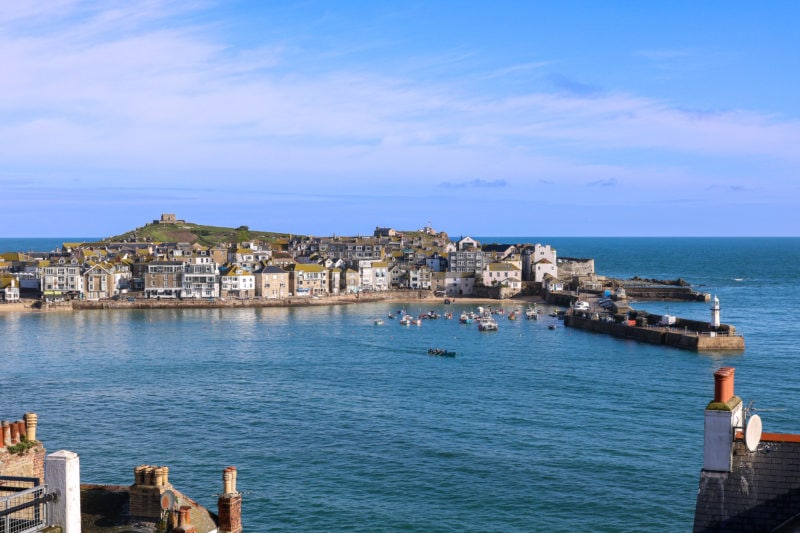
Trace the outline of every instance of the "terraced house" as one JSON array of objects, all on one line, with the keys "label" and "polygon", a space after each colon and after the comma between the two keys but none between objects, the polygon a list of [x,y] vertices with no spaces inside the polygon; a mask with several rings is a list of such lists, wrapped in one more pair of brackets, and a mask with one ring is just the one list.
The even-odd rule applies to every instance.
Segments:
[{"label": "terraced house", "polygon": [[482,274],[482,285],[494,287],[498,286],[503,288],[502,297],[509,297],[520,292],[522,284],[521,275],[521,271],[516,265],[506,262],[496,262],[488,264]]},{"label": "terraced house", "polygon": [[81,266],[75,258],[69,259],[60,256],[55,263],[44,266],[41,271],[41,290],[42,294],[46,300],[75,299],[82,297],[84,281],[81,270]]},{"label": "terraced house", "polygon": [[[317,239],[306,243],[302,250],[302,254],[307,254],[318,253],[321,257],[339,259],[352,263],[362,260],[380,260],[384,258],[384,247],[377,239],[371,238],[332,238],[328,239]],[[295,256],[300,252],[300,248],[295,252]]]},{"label": "terraced house", "polygon": [[298,296],[310,296],[327,294],[328,286],[328,271],[323,265],[313,264],[294,264],[288,266],[290,285],[290,294]]},{"label": "terraced house", "polygon": [[85,289],[84,296],[86,299],[93,300],[105,299],[113,297],[116,292],[115,275],[115,270],[113,265],[105,262],[90,264],[84,272],[84,285]]},{"label": "terraced house", "polygon": [[189,262],[184,266],[184,270],[181,297],[184,298],[207,298],[216,297],[219,293],[220,287],[217,263],[213,261],[211,255],[194,255]]},{"label": "terraced house", "polygon": [[237,265],[227,265],[221,270],[220,283],[220,297],[243,298],[253,298],[256,293],[255,275],[251,272]]},{"label": "terraced house", "polygon": [[281,299],[289,296],[290,292],[290,276],[288,272],[278,266],[268,265],[264,265],[254,273],[256,284],[256,296],[268,299]]},{"label": "terraced house", "polygon": [[147,298],[176,298],[180,297],[183,287],[183,277],[184,263],[180,261],[154,261],[147,264],[144,274],[144,296]]}]

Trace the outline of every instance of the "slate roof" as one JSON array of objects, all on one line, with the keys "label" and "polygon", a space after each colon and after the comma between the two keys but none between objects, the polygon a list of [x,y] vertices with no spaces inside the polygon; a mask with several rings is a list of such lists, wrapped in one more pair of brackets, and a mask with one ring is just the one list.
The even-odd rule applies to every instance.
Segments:
[{"label": "slate roof", "polygon": [[[130,514],[130,487],[113,485],[81,484],[80,498],[81,502],[81,533],[157,533],[161,530],[156,522],[132,518]],[[190,521],[195,527],[198,533],[218,532],[217,516],[172,487],[172,490],[184,505],[190,505]]]},{"label": "slate roof", "polygon": [[797,531],[798,517],[800,513],[800,435],[792,435],[764,433],[755,452],[749,452],[739,434],[733,448],[733,463],[731,472],[702,472],[695,510],[694,532],[709,532],[793,531]]}]

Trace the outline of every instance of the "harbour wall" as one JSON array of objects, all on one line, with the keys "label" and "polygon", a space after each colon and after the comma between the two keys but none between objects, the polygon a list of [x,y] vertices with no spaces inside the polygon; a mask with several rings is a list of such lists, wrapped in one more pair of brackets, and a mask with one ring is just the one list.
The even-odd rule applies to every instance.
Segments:
[{"label": "harbour wall", "polygon": [[294,297],[275,299],[166,299],[136,298],[132,301],[122,300],[79,300],[62,303],[64,308],[70,308],[74,310],[121,309],[188,309],[262,307],[289,307],[331,305],[342,305],[371,302],[390,301],[439,300],[433,296],[433,292],[426,290],[399,290],[393,291],[321,296],[317,298],[311,297]]},{"label": "harbour wall", "polygon": [[695,351],[744,351],[744,337],[735,333],[735,327],[724,324],[712,332],[707,323],[682,319],[676,319],[675,323],[669,326],[658,325],[662,317],[658,315],[649,315],[636,318],[633,323],[602,320],[581,314],[567,314],[564,319],[565,326],[572,327],[598,333],[608,334],[619,338]]},{"label": "harbour wall", "polygon": [[703,302],[710,301],[710,294],[701,292],[697,292],[688,287],[662,286],[641,286],[637,285],[623,284],[625,290],[628,298],[647,300],[664,300],[687,301],[698,301]]}]

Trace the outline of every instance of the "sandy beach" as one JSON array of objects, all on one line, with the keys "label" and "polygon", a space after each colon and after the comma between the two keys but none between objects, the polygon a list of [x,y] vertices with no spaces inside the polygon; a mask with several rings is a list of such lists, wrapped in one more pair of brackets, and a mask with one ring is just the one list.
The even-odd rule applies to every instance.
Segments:
[{"label": "sandy beach", "polygon": [[33,307],[34,303],[38,302],[38,300],[30,299],[24,299],[18,302],[8,303],[0,303],[0,313],[32,312],[39,312],[42,310]]}]

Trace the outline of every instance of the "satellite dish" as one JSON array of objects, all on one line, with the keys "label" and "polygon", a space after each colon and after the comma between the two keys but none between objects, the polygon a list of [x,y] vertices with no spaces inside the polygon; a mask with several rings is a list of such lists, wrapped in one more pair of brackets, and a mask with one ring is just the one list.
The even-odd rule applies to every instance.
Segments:
[{"label": "satellite dish", "polygon": [[755,452],[760,441],[762,433],[762,423],[759,415],[754,415],[749,416],[745,430],[745,442],[747,449],[751,452]]},{"label": "satellite dish", "polygon": [[160,504],[162,510],[171,510],[174,508],[175,500],[175,495],[172,490],[167,490],[161,495]]}]

